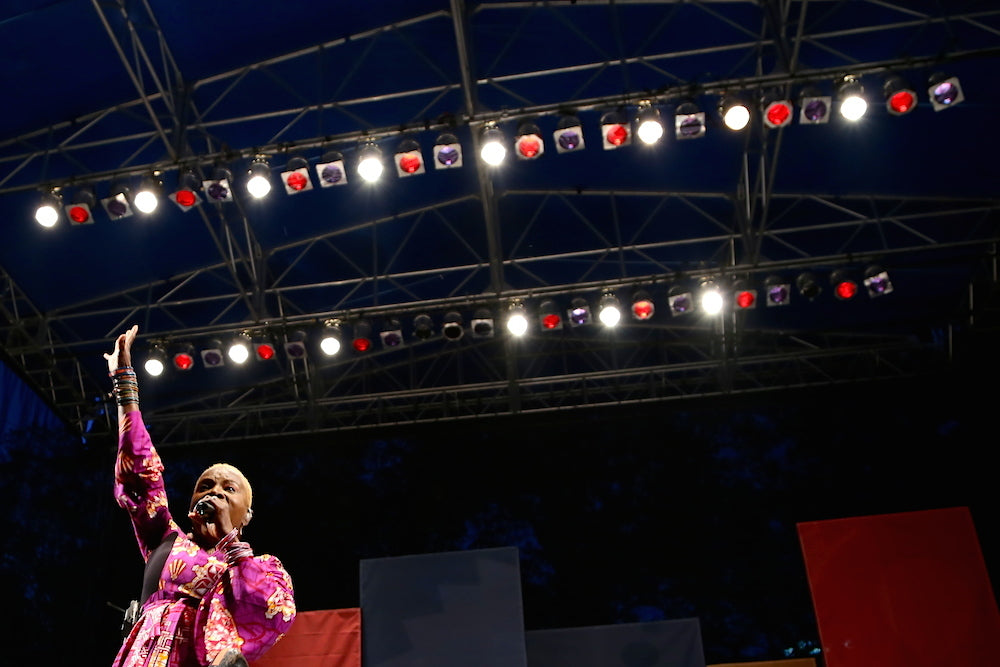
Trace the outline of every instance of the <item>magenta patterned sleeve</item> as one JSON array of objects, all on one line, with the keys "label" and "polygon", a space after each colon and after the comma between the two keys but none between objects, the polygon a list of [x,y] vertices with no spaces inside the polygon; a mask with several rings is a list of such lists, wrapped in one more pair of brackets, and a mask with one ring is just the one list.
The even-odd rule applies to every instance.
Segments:
[{"label": "magenta patterned sleeve", "polygon": [[249,662],[259,658],[285,634],[291,626],[296,612],[291,579],[278,559],[269,555],[259,555],[244,559],[229,568],[210,594],[206,595],[200,603],[195,628],[195,649],[202,664],[208,664],[221,652],[229,648],[239,648]]},{"label": "magenta patterned sleeve", "polygon": [[179,530],[173,521],[168,509],[165,489],[162,475],[163,465],[146,429],[139,411],[126,412],[119,425],[119,446],[116,460],[114,493],[117,503],[129,512],[142,555],[145,560],[171,530]]}]

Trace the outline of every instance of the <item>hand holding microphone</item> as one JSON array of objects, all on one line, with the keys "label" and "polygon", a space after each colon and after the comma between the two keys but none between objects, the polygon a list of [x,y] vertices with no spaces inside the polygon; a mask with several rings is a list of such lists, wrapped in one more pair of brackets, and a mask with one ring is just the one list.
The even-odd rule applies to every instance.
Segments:
[{"label": "hand holding microphone", "polygon": [[193,509],[194,513],[203,518],[211,518],[216,514],[217,510],[214,504],[210,501],[208,497],[204,497],[196,503]]}]

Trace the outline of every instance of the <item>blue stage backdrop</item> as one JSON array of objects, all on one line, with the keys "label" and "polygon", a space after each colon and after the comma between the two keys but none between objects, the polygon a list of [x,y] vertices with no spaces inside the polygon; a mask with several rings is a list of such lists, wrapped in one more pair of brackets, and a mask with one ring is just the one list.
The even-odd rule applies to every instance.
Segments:
[{"label": "blue stage backdrop", "polygon": [[47,405],[13,372],[2,362],[0,362],[0,433],[25,428],[38,428],[56,430],[62,430],[64,426]]},{"label": "blue stage backdrop", "polygon": [[533,631],[526,633],[526,644],[529,667],[706,667],[698,618],[675,620]]},{"label": "blue stage backdrop", "polygon": [[360,566],[360,598],[362,613],[362,665],[369,667],[526,667],[520,574],[517,548],[500,548],[362,560]]}]

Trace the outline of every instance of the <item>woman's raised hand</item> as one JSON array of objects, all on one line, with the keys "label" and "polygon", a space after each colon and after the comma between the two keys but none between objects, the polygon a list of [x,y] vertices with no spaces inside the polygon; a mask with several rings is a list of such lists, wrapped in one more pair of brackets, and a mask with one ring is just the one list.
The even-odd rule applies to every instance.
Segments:
[{"label": "woman's raised hand", "polygon": [[112,352],[103,355],[108,363],[109,372],[113,373],[117,368],[131,365],[131,347],[136,337],[138,330],[138,325],[134,325],[116,338]]}]

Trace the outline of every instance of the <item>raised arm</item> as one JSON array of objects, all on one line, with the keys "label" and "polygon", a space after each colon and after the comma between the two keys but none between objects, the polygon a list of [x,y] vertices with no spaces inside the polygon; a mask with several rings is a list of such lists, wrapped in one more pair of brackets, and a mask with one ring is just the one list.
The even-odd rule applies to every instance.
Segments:
[{"label": "raised arm", "polygon": [[131,365],[131,348],[139,327],[134,326],[115,339],[114,348],[110,354],[104,354],[114,386],[114,395],[118,408],[119,430],[119,444],[115,467],[114,495],[118,504],[129,512],[142,555],[145,560],[169,532],[178,529],[170,515],[162,476],[163,466],[143,422],[139,408],[137,376]]}]

